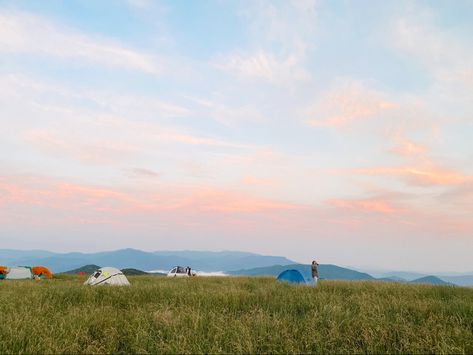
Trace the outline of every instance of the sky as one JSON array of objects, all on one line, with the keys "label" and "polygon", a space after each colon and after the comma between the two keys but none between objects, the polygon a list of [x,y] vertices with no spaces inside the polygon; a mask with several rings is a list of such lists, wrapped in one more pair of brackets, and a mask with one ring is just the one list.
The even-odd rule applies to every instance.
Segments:
[{"label": "sky", "polygon": [[130,247],[145,250],[239,250],[287,257],[305,264],[313,259],[326,263],[383,269],[427,271],[473,271],[473,1],[352,1],[340,0],[150,1],[146,0],[98,1],[0,1],[0,247],[58,251],[100,251]]}]

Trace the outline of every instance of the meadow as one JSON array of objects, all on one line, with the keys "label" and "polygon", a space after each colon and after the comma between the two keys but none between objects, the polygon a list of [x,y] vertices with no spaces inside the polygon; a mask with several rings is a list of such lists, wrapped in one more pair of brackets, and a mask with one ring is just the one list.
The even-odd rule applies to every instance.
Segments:
[{"label": "meadow", "polygon": [[32,281],[0,281],[0,353],[16,354],[43,353],[473,353],[473,289],[444,286],[430,286],[372,282],[322,281],[317,288],[276,283],[275,279],[227,277],[176,279],[146,276],[129,277],[131,287],[82,287],[84,279],[74,276],[61,276],[52,280]]}]

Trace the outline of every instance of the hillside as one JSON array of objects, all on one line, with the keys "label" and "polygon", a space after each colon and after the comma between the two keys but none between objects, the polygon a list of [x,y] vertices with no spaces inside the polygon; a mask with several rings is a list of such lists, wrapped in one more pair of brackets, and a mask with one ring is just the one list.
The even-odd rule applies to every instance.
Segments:
[{"label": "hillside", "polygon": [[458,276],[440,276],[440,278],[446,282],[455,284],[460,286],[464,286],[473,287],[473,275],[460,275]]},{"label": "hillside", "polygon": [[379,281],[390,282],[401,282],[399,283],[407,282],[406,280],[398,277],[383,277],[375,279]]},{"label": "hillside", "polygon": [[[441,280],[430,280],[436,284],[454,284],[460,286],[464,286],[473,287],[473,272],[469,273],[453,273],[452,275],[448,275],[448,273],[432,274],[425,274],[412,272],[400,271],[396,271],[384,272],[374,271],[370,272],[368,271],[371,275],[375,277],[379,280],[387,281],[391,281],[408,282],[412,281],[416,282],[423,279],[427,277],[433,276]],[[428,277],[425,281],[430,284]],[[440,282],[444,280],[444,283]]]},{"label": "hillside", "polygon": [[100,268],[100,266],[92,264],[90,265],[86,265],[75,269],[62,272],[64,274],[69,274],[74,275],[82,272],[88,275],[90,275],[95,271]]},{"label": "hillside", "polygon": [[419,284],[439,285],[447,285],[451,284],[435,276],[426,276],[421,278],[420,278],[410,281],[410,283]]},{"label": "hillside", "polygon": [[[292,264],[288,265],[276,265],[269,267],[246,269],[239,270],[228,273],[234,275],[261,276],[277,276],[286,269],[295,269],[301,272],[301,273],[307,281],[311,279],[311,269],[310,265],[296,264]],[[318,267],[320,278],[328,280],[373,280],[374,278],[368,274],[329,264],[322,264]]]},{"label": "hillside", "polygon": [[41,250],[26,250],[4,249],[0,249],[0,264],[5,265],[20,265],[24,264],[28,265],[28,262],[24,263],[21,261],[32,259],[30,258],[37,259],[45,258],[56,255],[55,253],[47,251]]},{"label": "hillside", "polygon": [[424,277],[429,275],[421,273],[413,272],[401,271],[379,272],[374,271],[372,272],[369,271],[367,272],[376,278],[383,279],[398,279],[401,281],[410,281]]},{"label": "hillside", "polygon": [[82,286],[83,278],[61,274],[59,279],[47,281],[0,282],[0,301],[2,312],[0,354],[8,354],[107,353],[111,354],[154,353],[226,354],[231,353],[269,353],[288,354],[310,353],[329,354],[378,353],[403,354],[473,354],[473,336],[471,330],[473,322],[473,290],[467,288],[374,282],[324,281],[317,287],[291,285],[278,283],[272,278],[256,278],[240,277],[171,279],[148,276],[129,276],[131,287],[96,287]]},{"label": "hillside", "polygon": [[132,268],[126,268],[121,270],[122,271],[124,275],[129,276],[137,276],[152,275],[148,273],[141,270],[136,269]]},{"label": "hillside", "polygon": [[0,264],[11,265],[42,265],[46,266],[55,273],[76,269],[85,265],[92,264],[116,267],[120,269],[127,268],[135,268],[141,270],[167,270],[177,265],[190,266],[195,270],[208,271],[226,271],[239,269],[245,267],[256,267],[269,266],[277,264],[292,264],[291,260],[277,256],[269,256],[250,253],[226,251],[220,252],[179,251],[165,252],[149,252],[133,249],[120,249],[122,250],[94,253],[54,253],[42,251],[24,251],[0,250]]}]

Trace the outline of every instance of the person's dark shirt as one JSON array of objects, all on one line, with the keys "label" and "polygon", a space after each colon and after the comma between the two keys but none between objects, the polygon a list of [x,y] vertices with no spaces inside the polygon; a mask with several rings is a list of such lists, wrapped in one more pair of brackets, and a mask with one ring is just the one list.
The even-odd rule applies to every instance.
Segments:
[{"label": "person's dark shirt", "polygon": [[317,264],[313,264],[312,263],[311,268],[312,277],[319,277]]}]

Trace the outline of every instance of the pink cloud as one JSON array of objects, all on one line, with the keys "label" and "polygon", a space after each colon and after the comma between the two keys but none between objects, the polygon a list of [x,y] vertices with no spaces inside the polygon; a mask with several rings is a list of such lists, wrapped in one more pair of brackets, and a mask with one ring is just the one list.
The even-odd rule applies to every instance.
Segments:
[{"label": "pink cloud", "polygon": [[246,185],[266,186],[271,186],[275,185],[275,181],[272,179],[259,178],[252,176],[246,176],[242,178],[241,182]]},{"label": "pink cloud", "polygon": [[160,174],[152,170],[144,168],[133,168],[131,169],[126,169],[125,171],[126,173],[136,177],[149,178],[153,178],[153,179],[161,177],[160,176]]},{"label": "pink cloud", "polygon": [[392,152],[399,155],[407,157],[414,156],[423,155],[427,151],[426,147],[420,144],[414,142],[410,140],[404,139],[399,142],[397,146],[390,150]]},{"label": "pink cloud", "polygon": [[295,235],[302,240],[310,240],[314,235],[314,231],[325,238],[336,238],[347,235],[362,235],[380,236],[386,231],[398,235],[413,233],[434,233],[457,238],[471,234],[473,227],[470,216],[448,207],[458,197],[444,196],[440,204],[423,200],[415,201],[403,194],[385,193],[376,196],[363,198],[334,198],[319,206],[297,204],[260,197],[247,193],[209,187],[162,185],[143,186],[139,189],[81,184],[42,177],[26,176],[0,176],[0,228],[19,228],[24,231],[30,229],[34,231],[44,230],[50,233],[67,230],[77,231],[81,233],[105,229],[112,233],[117,232],[130,238],[142,233],[149,235],[160,233],[185,236],[190,239],[208,234],[209,241],[236,237],[258,239],[262,242]]},{"label": "pink cloud", "polygon": [[108,164],[114,162],[120,161],[125,157],[130,157],[134,155],[138,152],[138,148],[135,146],[108,140],[103,140],[96,142],[85,143],[84,140],[78,140],[77,137],[66,137],[54,131],[48,130],[32,130],[23,134],[24,139],[35,148],[46,154],[61,157],[65,157],[80,161],[101,164]]},{"label": "pink cloud", "polygon": [[346,209],[353,210],[361,212],[378,213],[383,214],[392,214],[398,211],[390,202],[379,199],[336,199],[328,202],[333,206],[342,209]]},{"label": "pink cloud", "polygon": [[188,144],[191,145],[203,145],[216,146],[239,147],[246,147],[243,145],[237,144],[218,139],[212,138],[203,137],[199,137],[187,134],[175,133],[158,133],[157,135],[158,139]]},{"label": "pink cloud", "polygon": [[398,107],[396,104],[386,99],[382,93],[367,88],[361,83],[353,81],[339,80],[332,89],[321,98],[318,103],[308,110],[307,115],[312,117],[305,122],[310,125],[316,127],[344,127],[358,120],[377,116],[385,111],[391,110]]},{"label": "pink cloud", "polygon": [[242,196],[238,193],[231,193],[219,191],[217,192],[210,191],[210,193],[206,193],[194,200],[193,205],[202,210],[208,211],[229,212],[242,212],[246,213],[253,212],[261,212],[267,210],[283,210],[300,208],[301,207],[294,204],[280,202],[267,199],[263,199],[247,196]]},{"label": "pink cloud", "polygon": [[8,210],[13,205],[23,207],[26,212],[30,206],[38,206],[51,211],[51,218],[57,210],[75,216],[77,221],[104,221],[125,222],[127,217],[151,216],[155,214],[176,212],[176,215],[207,214],[217,215],[262,213],[266,211],[294,209],[301,208],[296,205],[253,196],[234,191],[230,191],[207,187],[178,187],[168,186],[157,191],[151,189],[138,191],[134,190],[95,186],[65,182],[44,178],[20,177],[1,177],[0,182],[0,208]]},{"label": "pink cloud", "polygon": [[471,180],[471,176],[469,176],[457,171],[439,167],[432,166],[428,164],[422,166],[381,167],[354,169],[351,173],[362,175],[371,175],[375,176],[379,175],[390,176],[395,176],[403,178],[408,184],[420,186],[428,186],[457,185],[465,182]]}]

